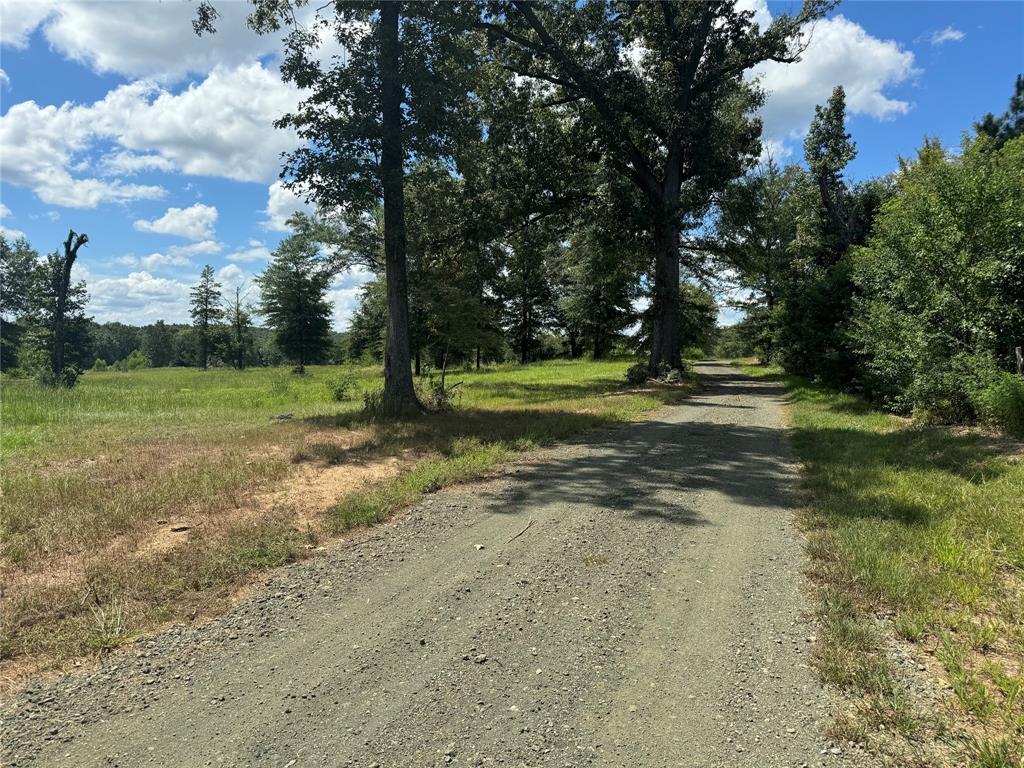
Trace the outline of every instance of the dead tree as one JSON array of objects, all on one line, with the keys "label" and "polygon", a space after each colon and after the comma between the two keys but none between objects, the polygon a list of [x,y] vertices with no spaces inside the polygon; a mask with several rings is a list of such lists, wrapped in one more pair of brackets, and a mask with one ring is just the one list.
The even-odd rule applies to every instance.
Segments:
[{"label": "dead tree", "polygon": [[53,319],[53,348],[51,357],[52,371],[55,380],[60,380],[63,374],[64,367],[65,321],[68,294],[70,286],[72,267],[77,257],[79,249],[88,242],[88,237],[85,233],[77,234],[73,230],[69,230],[69,234],[64,244],[63,262],[56,288],[56,300]]}]

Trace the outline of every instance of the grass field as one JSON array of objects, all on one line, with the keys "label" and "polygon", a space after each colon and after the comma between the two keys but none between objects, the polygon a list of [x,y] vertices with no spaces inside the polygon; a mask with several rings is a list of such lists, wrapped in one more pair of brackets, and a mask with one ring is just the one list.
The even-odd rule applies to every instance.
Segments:
[{"label": "grass field", "polygon": [[[669,400],[685,396],[691,385],[627,389],[623,374],[631,361],[557,362],[452,373],[448,383],[459,381],[457,410],[406,422],[377,422],[362,415],[363,394],[381,387],[379,368],[313,367],[302,377],[283,369],[223,370],[150,369],[131,372],[88,372],[72,390],[43,389],[30,382],[5,379],[2,388],[2,491],[0,573],[4,589],[0,602],[0,679],[15,680],[27,669],[59,664],[83,654],[107,650],[159,623],[215,612],[252,573],[308,555],[324,540],[350,527],[376,522],[426,492],[486,473],[516,453],[594,427],[627,422]],[[335,383],[348,378],[347,396],[339,403],[332,396]]]},{"label": "grass field", "polygon": [[[749,374],[783,378],[790,392],[793,444],[805,468],[806,513],[804,517],[824,636],[817,662],[822,677],[851,694],[857,707],[835,724],[836,736],[904,750],[903,766],[968,765],[974,768],[1018,768],[1024,764],[1024,461],[1021,445],[969,433],[917,426],[877,411],[856,397],[830,392],[764,368],[744,366]],[[919,668],[937,682],[944,703],[938,712],[916,700],[885,648],[897,637],[906,643]],[[936,747],[926,754],[924,743]]]}]

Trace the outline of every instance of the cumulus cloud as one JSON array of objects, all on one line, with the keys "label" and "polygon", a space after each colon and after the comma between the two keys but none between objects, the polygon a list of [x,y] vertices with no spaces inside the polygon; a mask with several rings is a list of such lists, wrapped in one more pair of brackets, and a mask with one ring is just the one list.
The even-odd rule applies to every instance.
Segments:
[{"label": "cumulus cloud", "polygon": [[951,26],[947,26],[945,29],[934,31],[928,35],[928,39],[933,46],[941,45],[947,42],[958,42],[964,39],[966,35],[964,32]]},{"label": "cumulus cloud", "polygon": [[155,270],[165,266],[186,266],[191,264],[191,260],[185,254],[163,253],[156,252],[143,257],[138,261],[148,270]]},{"label": "cumulus cloud", "polygon": [[76,274],[76,279],[85,279],[90,297],[88,311],[98,322],[118,321],[139,325],[150,323],[160,319],[170,322],[189,322],[188,307],[190,282],[157,277],[147,271],[134,271],[125,276],[93,276],[84,270]]},{"label": "cumulus cloud", "polygon": [[786,142],[804,133],[813,115],[814,105],[826,102],[836,84],[845,87],[848,113],[866,115],[882,120],[905,114],[912,108],[909,102],[889,97],[885,90],[916,75],[913,52],[904,50],[897,42],[872,37],[859,25],[840,15],[818,22],[808,33],[812,36],[800,62],[794,64],[764,63],[749,74],[758,78],[769,95],[761,112],[764,125],[764,144],[779,157],[789,153]]},{"label": "cumulus cloud", "polygon": [[3,22],[0,26],[0,43],[17,48],[24,48],[28,43],[31,33],[58,9],[56,0],[4,0],[0,5],[0,12],[3,18]]},{"label": "cumulus cloud", "polygon": [[255,240],[249,242],[248,247],[229,254],[226,257],[228,261],[237,262],[265,261],[271,259],[271,252],[264,244]]},{"label": "cumulus cloud", "polygon": [[0,86],[9,87],[10,85],[10,78],[4,69],[0,67]]},{"label": "cumulus cloud", "polygon": [[265,211],[266,219],[262,224],[263,228],[270,231],[285,232],[290,231],[286,223],[289,218],[297,212],[314,213],[314,208],[306,202],[301,196],[286,188],[281,181],[277,181],[268,186],[268,199]]},{"label": "cumulus cloud", "polygon": [[363,267],[355,266],[338,275],[332,283],[328,290],[327,297],[332,304],[332,323],[335,330],[343,331],[348,328],[352,317],[359,306],[360,290],[363,285],[373,279],[373,273]]},{"label": "cumulus cloud", "polygon": [[279,48],[279,42],[273,35],[259,36],[246,27],[247,3],[225,1],[217,5],[221,15],[216,36],[195,36],[191,23],[195,13],[195,3],[144,1],[110,3],[91,0],[3,0],[3,43],[23,47],[34,30],[39,29],[50,45],[66,57],[80,62],[100,73],[114,72],[131,77],[170,80],[189,74],[204,74],[219,65],[235,65],[252,61]]},{"label": "cumulus cloud", "polygon": [[141,219],[134,221],[134,228],[139,231],[152,233],[174,235],[197,241],[205,241],[213,237],[215,224],[219,213],[215,207],[197,203],[187,208],[169,208],[164,215],[152,221]]},{"label": "cumulus cloud", "polygon": [[43,203],[88,209],[106,202],[122,202],[138,199],[158,199],[166,193],[160,186],[129,184],[120,181],[72,177],[71,167],[80,167],[80,156],[91,144],[91,129],[88,123],[89,115],[81,108],[70,105],[41,107],[32,101],[12,105],[0,119],[0,144],[5,148],[0,158],[0,175],[7,182],[31,188]]},{"label": "cumulus cloud", "polygon": [[16,239],[20,237],[24,237],[25,233],[17,229],[7,227],[2,223],[3,219],[9,218],[11,215],[11,210],[4,204],[0,201],[0,234],[8,238]]},{"label": "cumulus cloud", "polygon": [[109,175],[131,175],[146,170],[174,171],[174,164],[168,159],[159,155],[151,154],[134,154],[123,150],[106,156],[101,160],[100,164],[104,172]]},{"label": "cumulus cloud", "polygon": [[143,81],[120,86],[92,105],[41,106],[30,100],[12,106],[0,119],[0,142],[4,147],[0,169],[6,181],[31,188],[43,202],[71,207],[92,208],[102,203],[161,198],[166,192],[159,186],[130,184],[115,178],[77,178],[91,167],[88,155],[101,141],[113,141],[118,147],[98,163],[105,176],[125,175],[144,170],[172,171],[268,183],[278,175],[281,153],[299,144],[294,132],[274,129],[273,120],[296,106],[299,93],[257,63],[232,69],[216,69],[204,80],[177,94]]}]

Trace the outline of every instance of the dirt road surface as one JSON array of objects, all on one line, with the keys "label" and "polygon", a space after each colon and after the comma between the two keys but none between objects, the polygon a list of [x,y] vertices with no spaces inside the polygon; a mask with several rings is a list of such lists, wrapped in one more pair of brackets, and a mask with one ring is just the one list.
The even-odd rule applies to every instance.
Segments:
[{"label": "dirt road surface", "polygon": [[700,365],[706,389],[685,404],[665,407],[640,424],[601,432],[540,452],[501,478],[434,494],[407,512],[312,561],[279,570],[229,614],[215,621],[160,633],[111,658],[97,670],[30,687],[2,708],[0,765],[8,766],[342,766],[412,768],[423,766],[793,767],[846,765],[850,756],[823,736],[830,703],[809,669],[814,629],[805,621],[806,601],[800,591],[801,546],[792,522],[793,470],[782,425],[779,385],[748,379],[726,365]]}]

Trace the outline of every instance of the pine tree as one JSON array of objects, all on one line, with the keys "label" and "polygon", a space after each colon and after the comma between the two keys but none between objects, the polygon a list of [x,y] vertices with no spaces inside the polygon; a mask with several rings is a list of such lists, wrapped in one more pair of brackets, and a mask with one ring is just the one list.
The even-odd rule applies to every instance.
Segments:
[{"label": "pine tree", "polygon": [[229,332],[225,345],[227,356],[231,361],[236,370],[244,369],[252,346],[252,342],[250,330],[252,325],[250,308],[243,302],[242,286],[236,286],[233,299],[227,302],[225,317]]},{"label": "pine tree", "polygon": [[153,367],[164,367],[172,364],[174,356],[174,332],[163,320],[159,320],[155,323],[145,328],[143,333],[141,350],[149,360]]},{"label": "pine tree", "polygon": [[215,280],[213,268],[206,264],[201,274],[199,282],[191,290],[190,313],[196,333],[195,338],[197,346],[197,360],[199,368],[205,371],[208,367],[209,356],[214,347],[215,336],[220,322],[225,315],[222,307],[221,284]]},{"label": "pine tree", "polygon": [[294,363],[296,373],[304,373],[305,365],[321,361],[331,345],[330,327],[331,305],[325,297],[332,278],[332,271],[320,260],[318,243],[302,235],[293,235],[281,241],[267,269],[256,280],[261,292],[258,311],[274,331],[275,343],[287,359]]}]

